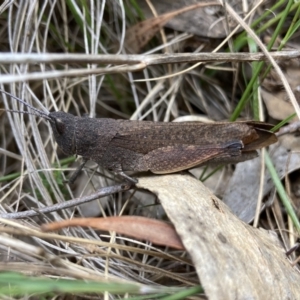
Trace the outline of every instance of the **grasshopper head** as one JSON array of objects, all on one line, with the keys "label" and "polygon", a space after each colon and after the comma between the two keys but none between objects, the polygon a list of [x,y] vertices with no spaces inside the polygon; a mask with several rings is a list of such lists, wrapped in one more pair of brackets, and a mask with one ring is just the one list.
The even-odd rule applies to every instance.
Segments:
[{"label": "grasshopper head", "polygon": [[50,112],[48,115],[55,139],[57,143],[60,148],[64,153],[69,155],[76,154],[76,147],[75,130],[75,126],[76,118],[74,115],[60,111],[55,112]]}]

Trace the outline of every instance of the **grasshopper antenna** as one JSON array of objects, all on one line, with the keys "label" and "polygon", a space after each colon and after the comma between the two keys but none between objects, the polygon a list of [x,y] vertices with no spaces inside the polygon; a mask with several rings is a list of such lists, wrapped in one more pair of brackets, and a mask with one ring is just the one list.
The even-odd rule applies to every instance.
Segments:
[{"label": "grasshopper antenna", "polygon": [[53,121],[52,120],[48,115],[48,114],[32,106],[25,101],[20,98],[17,97],[5,91],[0,89],[0,92],[5,94],[18,101],[35,112],[37,113],[35,113],[26,111],[10,110],[5,110],[7,111],[15,113],[18,113],[29,114],[41,117],[49,121]]}]

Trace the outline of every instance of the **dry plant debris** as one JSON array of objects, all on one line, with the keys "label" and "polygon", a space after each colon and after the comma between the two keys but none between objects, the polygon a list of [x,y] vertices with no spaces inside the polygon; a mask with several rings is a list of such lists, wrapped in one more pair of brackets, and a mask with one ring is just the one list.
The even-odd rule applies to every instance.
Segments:
[{"label": "dry plant debris", "polygon": [[[211,2],[204,2],[207,7],[199,10],[195,13],[194,11],[190,12],[186,12],[173,17],[172,19],[167,22],[166,27],[182,32],[194,34],[195,36],[207,38],[222,38],[226,37],[226,26],[229,25],[229,30],[235,29],[233,28],[238,24],[232,20],[229,24],[226,24],[226,18],[224,18],[224,12],[221,6],[212,5]],[[146,1],[139,1],[140,4],[146,18],[149,18],[153,16],[153,10],[159,15],[164,14],[173,10],[179,10],[185,7],[193,5],[196,3],[203,3],[203,1],[199,0],[171,1],[173,0],[152,0],[151,3],[154,9],[150,9]],[[226,0],[236,11],[242,11],[242,3],[239,1]]]},{"label": "dry plant debris", "polygon": [[68,227],[80,226],[85,227],[91,227],[102,230],[109,231],[114,231],[120,234],[124,234],[133,238],[138,239],[146,240],[156,244],[175,248],[180,250],[184,250],[182,243],[173,226],[161,221],[143,217],[133,216],[121,216],[119,217],[95,218],[80,218],[51,223],[42,225],[41,229],[47,232],[57,230]]},{"label": "dry plant debris", "polygon": [[[288,99],[288,97],[282,86],[281,81],[274,70],[271,70],[267,77],[264,81],[262,85],[262,97],[267,108],[267,110],[271,117],[277,120],[282,120],[288,117],[294,113],[294,109]],[[300,90],[299,85],[300,71],[300,65],[299,60],[293,60],[281,63],[280,65],[284,72],[285,76],[289,83],[295,95],[299,104],[300,101]],[[299,120],[295,116],[294,120]]]},{"label": "dry plant debris", "polygon": [[[7,113],[0,111],[0,127],[5,129],[0,134],[0,215],[4,216],[32,211],[33,216],[17,220],[2,219],[0,229],[0,278],[4,271],[16,271],[33,279],[37,276],[54,279],[56,283],[65,278],[104,283],[133,284],[134,288],[122,293],[102,291],[95,297],[115,299],[135,293],[145,296],[145,291],[166,294],[174,293],[179,285],[185,290],[200,283],[205,289],[205,297],[212,299],[299,299],[299,248],[286,257],[284,252],[296,245],[299,234],[277,194],[267,172],[262,188],[258,186],[261,170],[259,160],[223,169],[221,177],[210,176],[210,185],[228,186],[228,192],[218,193],[238,216],[247,221],[252,220],[258,197],[263,198],[263,209],[256,225],[262,229],[253,228],[234,216],[224,204],[192,177],[181,175],[140,178],[139,189],[107,194],[104,202],[95,199],[91,213],[81,206],[71,206],[66,204],[70,199],[95,196],[98,189],[116,184],[111,173],[90,165],[75,186],[64,185],[64,181],[79,163],[59,151],[47,123],[34,117]],[[60,110],[80,116],[100,117],[158,121],[172,121],[178,117],[215,121],[230,120],[238,106],[244,107],[237,115],[243,119],[263,119],[275,125],[289,115],[299,111],[298,71],[300,47],[297,39],[299,8],[298,1],[213,1],[216,5],[194,0],[176,1],[151,1],[154,7],[149,14],[141,4],[151,5],[150,1],[44,1],[16,0],[0,3],[1,61],[0,88],[24,99],[39,109]],[[289,124],[279,144],[268,149],[297,217],[300,213],[298,136],[299,124]],[[102,217],[101,221],[118,220],[98,229],[79,227],[62,228],[59,234],[40,232],[40,225],[83,217],[89,215]],[[152,245],[155,228],[148,224],[161,220],[173,223],[186,251],[167,247],[169,235],[159,237],[166,240],[159,246]],[[136,219],[127,227],[121,222],[123,218],[141,218],[150,236],[139,234],[129,238],[107,230],[134,231]],[[263,67],[244,104],[240,102],[256,72],[257,61],[272,61],[274,68],[265,80]],[[51,285],[49,290],[59,299],[80,299],[77,293],[67,295]],[[0,97],[1,109],[23,109],[13,101]],[[282,20],[283,24],[276,39],[278,43],[268,48],[267,44]],[[127,56],[126,42],[130,44],[140,55]],[[9,294],[10,299],[28,299],[31,293],[14,295]],[[47,215],[41,212],[52,207],[66,207]],[[201,169],[201,179],[208,177],[206,170]],[[274,236],[270,231],[275,231],[281,240]],[[190,9],[204,4],[204,8]],[[284,35],[291,32],[289,39]],[[157,38],[149,41],[154,34]],[[85,293],[83,298],[92,296]]]},{"label": "dry plant debris", "polygon": [[193,261],[199,277],[209,299],[296,299],[300,298],[299,282],[300,278],[299,272],[291,266],[278,239],[272,232],[268,232],[262,229],[257,229],[242,222],[234,215],[230,211],[226,205],[212,194],[201,182],[189,176],[177,175],[169,175],[162,177],[150,177],[140,178],[138,186],[150,190],[158,196],[168,216],[174,225]]},{"label": "dry plant debris", "polygon": [[127,30],[126,35],[126,46],[131,53],[139,53],[141,50],[168,21],[178,15],[188,11],[209,6],[211,7],[215,6],[219,6],[219,2],[209,2],[207,3],[199,3],[192,5],[188,6],[184,6],[183,8],[155,17],[146,20],[138,23]]},{"label": "dry plant debris", "polygon": [[[222,199],[230,208],[235,215],[245,222],[250,223],[254,219],[257,203],[252,199],[258,199],[259,195],[260,177],[256,175],[260,173],[261,165],[261,156],[251,161],[242,163],[237,165],[235,171],[228,184]],[[277,144],[270,147],[270,153],[275,165],[276,170],[281,180],[290,173],[300,169],[300,147],[299,138],[292,135],[283,135]],[[269,200],[264,203],[261,210],[268,206],[272,205],[274,199],[275,191],[274,184],[268,171],[266,171],[263,184],[263,197],[270,195]]]}]

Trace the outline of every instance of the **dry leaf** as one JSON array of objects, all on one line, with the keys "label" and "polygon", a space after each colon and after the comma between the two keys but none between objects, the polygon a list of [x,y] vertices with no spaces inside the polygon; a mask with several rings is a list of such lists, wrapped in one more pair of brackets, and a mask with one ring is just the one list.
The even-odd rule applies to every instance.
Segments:
[{"label": "dry leaf", "polygon": [[[226,20],[224,17],[224,11],[222,6],[209,6],[201,10],[193,10],[181,15],[176,16],[167,22],[164,26],[175,30],[192,34],[196,36],[212,38],[224,38],[229,34],[226,30]],[[197,3],[203,3],[203,0],[185,0],[181,1],[165,0],[151,0],[151,3],[159,15]],[[146,1],[142,0],[143,1],[138,1],[139,5],[143,12],[146,18],[150,18],[153,14],[147,5]],[[226,0],[237,12],[241,12],[243,9],[242,2],[240,1]],[[229,30],[232,30],[237,25],[235,21],[230,20],[229,24]]]},{"label": "dry leaf", "polygon": [[[253,220],[255,213],[259,190],[260,178],[261,160],[259,156],[258,158],[237,164],[233,175],[230,180],[226,191],[223,197],[223,201],[229,206],[232,212],[242,220],[248,223]],[[291,150],[295,151],[300,148],[299,138],[295,137],[292,135],[286,135],[280,138],[279,137],[279,142],[271,146],[269,152],[278,174],[280,178],[284,177],[286,173],[289,173],[300,168],[300,152],[291,152]],[[266,170],[264,183],[263,196],[266,196],[275,187],[268,171]],[[271,193],[272,200],[275,193]],[[264,209],[265,205],[260,209]]]},{"label": "dry leaf", "polygon": [[[285,91],[273,92],[269,92],[265,90],[261,90],[261,94],[265,104],[267,108],[268,114],[273,118],[277,120],[282,120],[289,117],[290,116],[295,113],[295,110],[293,106],[287,97],[286,93]],[[291,120],[291,121],[295,121],[298,120],[298,116]]]},{"label": "dry leaf", "polygon": [[[286,92],[283,88],[282,82],[277,73],[272,69],[267,78],[263,81],[262,86],[265,89],[262,89],[261,93],[268,112],[271,117],[278,120],[282,120],[286,118],[295,113],[295,111],[290,101],[287,96]],[[293,92],[299,104],[300,100],[299,81],[300,75],[299,60],[291,60],[287,62],[281,62],[280,66],[284,72],[284,74],[290,85]],[[294,120],[298,120],[296,116]]]},{"label": "dry leaf", "polygon": [[155,17],[146,20],[138,23],[127,30],[125,44],[126,42],[126,48],[132,53],[139,53],[141,50],[150,40],[169,20],[178,15],[188,11],[193,10],[200,7],[221,5],[217,2],[211,2],[209,3],[199,3],[192,5]]},{"label": "dry leaf", "polygon": [[283,248],[279,245],[277,237],[273,234],[262,229],[256,229],[244,223],[231,213],[227,206],[217,198],[199,181],[189,176],[177,175],[156,176],[139,179],[138,187],[150,190],[158,196],[165,210],[180,236],[185,247],[191,256],[201,282],[208,298],[215,299],[300,299],[300,291],[299,287],[300,275],[290,264],[285,255]]},{"label": "dry leaf", "polygon": [[137,239],[146,240],[159,245],[167,246],[182,250],[184,249],[180,239],[173,226],[164,222],[158,220],[136,216],[121,216],[117,217],[97,218],[76,218],[42,225],[41,229],[44,231],[48,231],[59,230],[66,227],[75,226],[91,227],[99,230],[116,231],[117,233],[124,234]]}]

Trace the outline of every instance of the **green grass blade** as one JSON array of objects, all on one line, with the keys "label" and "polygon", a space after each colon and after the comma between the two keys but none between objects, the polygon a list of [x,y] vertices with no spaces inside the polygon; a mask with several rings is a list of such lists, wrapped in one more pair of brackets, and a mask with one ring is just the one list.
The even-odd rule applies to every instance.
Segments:
[{"label": "green grass blade", "polygon": [[300,234],[300,223],[298,218],[291,204],[290,200],[278,175],[269,155],[266,151],[265,154],[265,161],[271,176],[280,198],[284,206],[294,225]]},{"label": "green grass blade", "polygon": [[[253,88],[257,81],[257,79],[265,63],[261,62],[256,65],[258,66],[257,67],[255,71],[254,69],[254,73],[241,98],[239,102],[230,119],[230,121],[235,121],[239,116],[244,107],[250,98],[250,95],[253,90]],[[279,22],[275,30],[267,47],[268,50],[271,50],[283,27],[289,12],[294,2],[293,0],[289,0],[289,1],[284,11],[283,16],[279,21]]]}]

